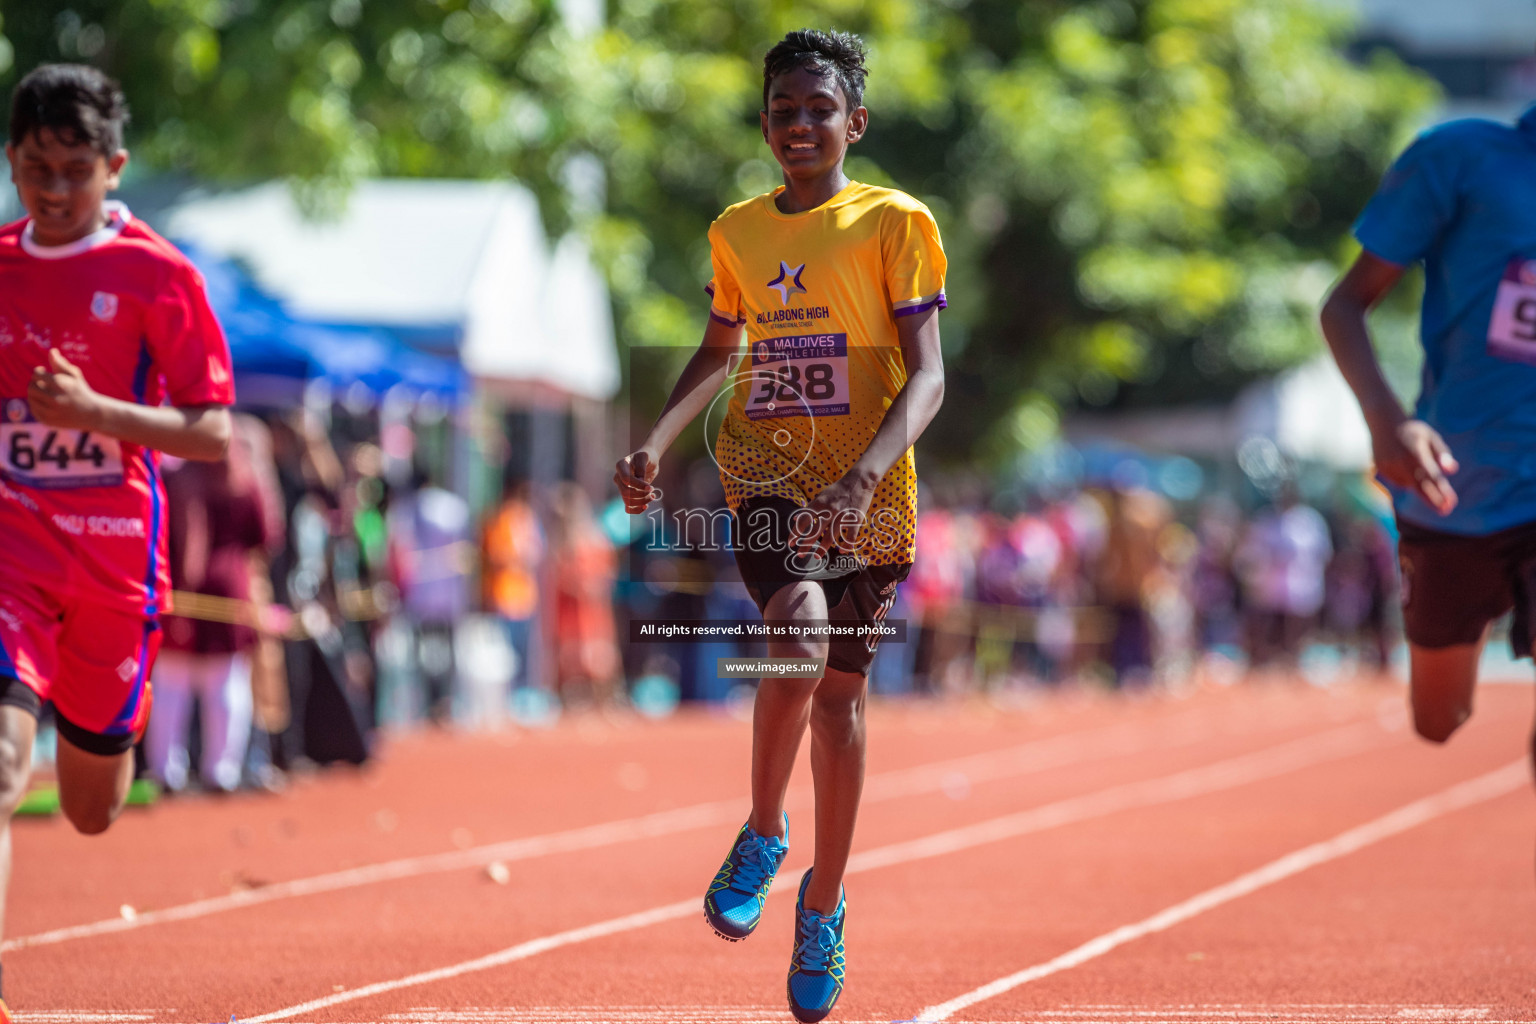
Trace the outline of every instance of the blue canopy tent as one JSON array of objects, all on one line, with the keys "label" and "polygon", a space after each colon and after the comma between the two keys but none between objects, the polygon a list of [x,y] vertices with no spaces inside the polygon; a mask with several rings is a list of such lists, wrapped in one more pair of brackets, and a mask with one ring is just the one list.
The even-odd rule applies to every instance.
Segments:
[{"label": "blue canopy tent", "polygon": [[203,273],[211,305],[226,332],[234,368],[238,404],[249,407],[285,407],[299,404],[309,383],[321,379],[339,391],[360,384],[377,397],[397,387],[405,387],[415,398],[429,394],[449,405],[459,404],[469,392],[470,381],[465,371],[454,361],[409,349],[387,332],[373,328],[315,323],[294,317],[279,301],[263,292],[236,263],[197,246],[182,243],[181,247]]}]

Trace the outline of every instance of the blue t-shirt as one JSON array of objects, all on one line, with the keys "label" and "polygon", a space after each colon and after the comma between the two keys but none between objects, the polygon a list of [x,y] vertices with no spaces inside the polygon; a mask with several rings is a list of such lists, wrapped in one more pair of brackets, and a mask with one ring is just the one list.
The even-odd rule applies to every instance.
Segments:
[{"label": "blue t-shirt", "polygon": [[1462,120],[1439,126],[1421,135],[1394,164],[1355,225],[1355,235],[1367,252],[1402,267],[1423,260],[1426,274],[1420,333],[1426,357],[1415,415],[1437,429],[1461,466],[1450,479],[1460,499],[1457,508],[1444,518],[1414,493],[1393,488],[1398,517],[1435,530],[1468,535],[1483,535],[1536,520],[1536,106],[1514,126],[1483,120]]}]

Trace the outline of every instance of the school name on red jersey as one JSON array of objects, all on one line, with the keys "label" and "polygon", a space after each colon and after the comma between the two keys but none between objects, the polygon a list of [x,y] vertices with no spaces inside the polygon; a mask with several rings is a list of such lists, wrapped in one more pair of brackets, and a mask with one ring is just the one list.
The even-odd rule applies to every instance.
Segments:
[{"label": "school name on red jersey", "polygon": [[58,528],[72,535],[137,539],[146,539],[147,533],[143,519],[133,517],[89,516],[55,513],[51,519]]},{"label": "school name on red jersey", "polygon": [[39,508],[36,502],[26,495],[13,489],[6,484],[4,480],[0,480],[0,498],[15,502],[33,512],[37,512]]},{"label": "school name on red jersey", "polygon": [[774,310],[756,314],[756,323],[760,325],[785,322],[800,322],[830,318],[830,308],[826,306],[813,306]]}]

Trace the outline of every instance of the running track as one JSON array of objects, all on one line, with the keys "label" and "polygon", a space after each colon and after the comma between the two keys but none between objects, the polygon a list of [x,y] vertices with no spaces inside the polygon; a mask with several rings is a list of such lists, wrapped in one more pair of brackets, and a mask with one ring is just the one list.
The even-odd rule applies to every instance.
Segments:
[{"label": "running track", "polygon": [[[1042,696],[1025,705],[888,703],[871,708],[870,776],[849,885],[849,987],[832,1021],[1231,1022],[1536,1020],[1536,807],[1523,758],[1533,712],[1529,686],[1484,686],[1475,719],[1444,749],[1417,740],[1407,728],[1400,687],[1359,684],[1330,689],[1264,685],[1175,697]],[[791,798],[791,852],[758,934],[744,944],[720,942],[701,920],[700,899],[744,813],[750,725],[726,714],[689,713],[666,721],[572,717],[553,730],[469,736],[424,733],[393,737],[377,767],[302,779],[286,796],[182,800],[127,814],[104,838],[78,838],[61,820],[18,822],[4,963],[7,997],[21,1022],[466,1022],[789,1022],[783,998],[795,885],[810,856],[809,771],[803,762]]]}]

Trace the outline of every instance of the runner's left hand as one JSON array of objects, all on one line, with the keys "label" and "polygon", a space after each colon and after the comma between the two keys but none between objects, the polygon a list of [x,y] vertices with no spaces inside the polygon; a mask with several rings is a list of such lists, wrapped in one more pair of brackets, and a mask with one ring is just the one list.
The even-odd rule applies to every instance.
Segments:
[{"label": "runner's left hand", "polygon": [[863,531],[867,523],[870,506],[879,481],[869,479],[858,471],[853,470],[821,490],[807,507],[815,515],[819,531],[798,540],[800,550],[823,555],[832,549],[851,550],[854,541]]},{"label": "runner's left hand", "polygon": [[86,430],[95,430],[101,407],[100,397],[85,380],[81,370],[55,348],[48,351],[49,367],[34,366],[27,397],[31,413],[38,421],[55,428]]}]

